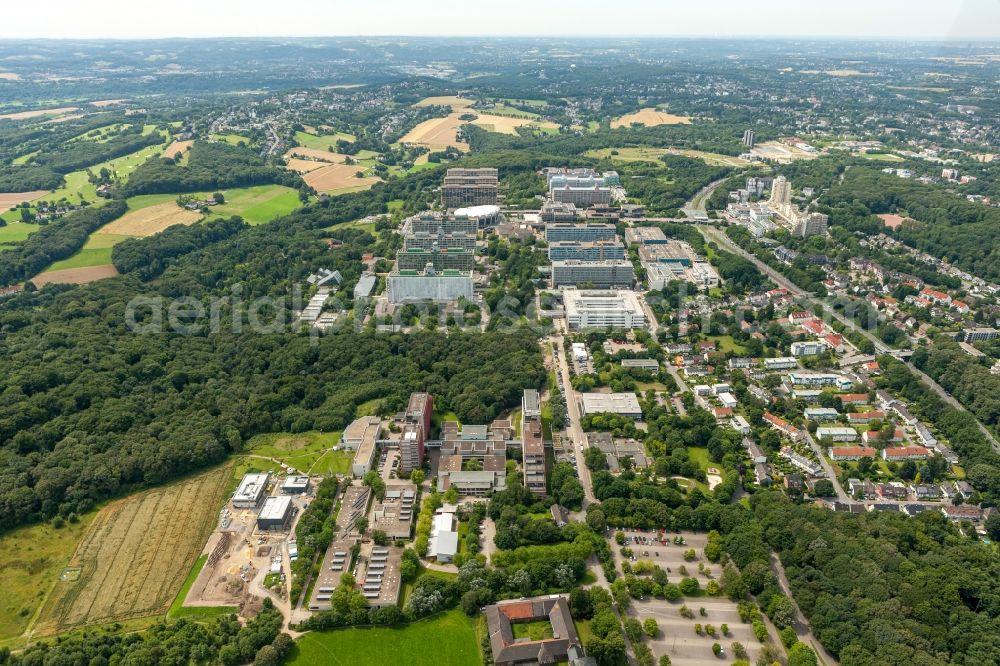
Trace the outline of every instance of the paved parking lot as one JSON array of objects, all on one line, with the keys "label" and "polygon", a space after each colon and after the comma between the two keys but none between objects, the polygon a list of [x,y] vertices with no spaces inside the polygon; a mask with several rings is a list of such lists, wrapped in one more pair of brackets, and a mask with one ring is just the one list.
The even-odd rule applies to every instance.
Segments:
[{"label": "paved parking lot", "polygon": [[[732,662],[734,658],[730,646],[735,641],[742,643],[749,653],[751,664],[755,661],[761,649],[750,624],[743,624],[740,620],[736,604],[723,596],[715,597],[705,596],[688,597],[673,603],[660,599],[634,600],[627,614],[642,621],[649,617],[656,619],[660,631],[659,635],[648,643],[657,659],[664,654],[668,655],[675,666],[697,666]],[[676,545],[672,541],[677,534],[669,532],[662,536],[658,533],[624,530],[629,541],[626,545],[634,551],[635,560],[649,560],[667,571],[670,582],[676,584],[682,579],[681,566],[685,567],[689,576],[698,579],[703,591],[710,579],[698,571],[699,563],[704,563],[706,570],[718,581],[723,567],[708,562],[704,557],[703,550],[708,538],[706,534],[682,533],[685,545]],[[717,637],[696,635],[694,624],[713,625],[717,631]],[[621,547],[612,539],[611,544],[619,569],[624,559],[619,552]],[[717,641],[726,651],[726,658],[716,658],[711,647]],[[692,620],[680,616],[680,609],[685,603],[695,616]],[[684,552],[694,548],[698,558],[690,562],[684,561]],[[720,626],[728,624],[730,636],[722,636]],[[665,537],[669,545],[661,543]],[[704,607],[706,615],[699,614]]]}]

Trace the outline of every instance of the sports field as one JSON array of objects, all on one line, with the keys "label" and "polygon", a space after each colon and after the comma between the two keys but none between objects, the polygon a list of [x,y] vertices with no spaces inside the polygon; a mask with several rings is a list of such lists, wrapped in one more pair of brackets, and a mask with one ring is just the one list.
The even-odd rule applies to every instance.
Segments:
[{"label": "sports field", "polygon": [[422,122],[408,132],[400,139],[399,143],[425,146],[433,150],[442,150],[451,146],[463,151],[469,151],[469,145],[459,141],[457,137],[458,128],[464,123],[459,118],[459,113],[453,113],[443,118],[433,118]]},{"label": "sports field", "polygon": [[42,636],[81,626],[164,614],[184,581],[215,524],[230,472],[230,467],[220,467],[201,475],[112,502],[97,514],[69,562],[63,576],[46,602],[34,628]]},{"label": "sports field", "polygon": [[651,107],[642,109],[636,112],[622,116],[612,121],[611,126],[613,128],[628,127],[635,123],[638,123],[650,127],[662,125],[681,124],[691,124],[691,118],[686,116],[681,116],[667,113]]},{"label": "sports field", "polygon": [[482,659],[477,640],[474,621],[459,610],[452,610],[425,620],[398,627],[355,628],[323,632],[310,632],[299,640],[289,662],[294,666],[316,666],[349,662],[355,666],[402,664],[409,666],[480,666]]},{"label": "sports field", "polygon": [[4,589],[0,599],[0,642],[22,634],[52,588],[97,511],[82,516],[79,523],[66,523],[64,527],[57,529],[47,522],[18,529],[0,537],[0,573],[4,581]]},{"label": "sports field", "polygon": [[158,233],[171,226],[177,224],[190,225],[202,218],[202,214],[197,211],[192,211],[179,207],[176,202],[170,201],[127,212],[124,216],[113,221],[98,230],[94,235],[107,234],[145,237]]}]

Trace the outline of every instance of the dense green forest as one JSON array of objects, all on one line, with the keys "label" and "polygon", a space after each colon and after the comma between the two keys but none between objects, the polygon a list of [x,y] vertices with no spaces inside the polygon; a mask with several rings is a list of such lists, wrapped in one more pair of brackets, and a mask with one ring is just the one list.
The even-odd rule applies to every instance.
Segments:
[{"label": "dense green forest", "polygon": [[[907,222],[891,233],[906,244],[946,260],[969,272],[991,280],[1000,279],[1000,210],[969,201],[940,187],[928,185],[869,169],[849,169],[842,181],[820,199],[824,204],[857,211],[860,225],[848,225],[853,230],[872,232],[870,214],[901,213],[913,218],[914,222]],[[838,220],[835,215],[831,222],[843,224],[846,220]]]},{"label": "dense green forest", "polygon": [[187,165],[181,166],[178,159],[164,158],[152,159],[143,164],[133,172],[124,188],[125,197],[143,194],[190,192],[275,183],[295,188],[304,187],[303,182],[297,174],[269,164],[248,149],[219,142],[196,141],[190,150]]},{"label": "dense green forest", "polygon": [[946,664],[981,666],[1000,663],[1000,563],[989,547],[961,536],[938,511],[927,511],[912,519],[898,513],[882,512],[854,515],[794,504],[781,492],[764,492],[753,496],[754,520],[728,532],[723,546],[745,573],[753,562],[767,562],[767,549],[759,546],[761,538],[779,553],[797,601],[820,641],[846,666],[942,666]]},{"label": "dense green forest", "polygon": [[[531,333],[373,335],[370,331],[347,330],[317,339],[279,326],[280,332],[263,334],[250,330],[246,309],[253,298],[268,295],[287,300],[275,303],[274,315],[287,321],[290,290],[318,266],[338,267],[349,281],[361,272],[360,254],[377,241],[363,230],[324,231],[322,227],[384,206],[383,196],[403,196],[410,183],[320,204],[270,224],[243,230],[181,257],[167,257],[172,263],[155,282],[142,283],[136,273],[80,287],[50,287],[0,301],[0,389],[6,397],[0,409],[0,528],[93,507],[99,501],[139,485],[157,483],[223,459],[256,432],[341,429],[354,417],[357,405],[376,399],[386,413],[400,409],[411,391],[433,392],[441,409],[451,409],[466,423],[487,423],[505,407],[516,405],[523,389],[544,383],[539,349]],[[214,297],[229,296],[218,332],[212,332],[209,316],[190,322],[191,333],[134,333],[126,326],[126,302],[133,298],[170,299],[183,295],[205,305]],[[152,310],[140,308],[134,318],[142,325],[153,322]],[[147,240],[135,247],[156,254],[161,241]],[[344,244],[331,250],[325,241],[334,232]]]},{"label": "dense green forest", "polygon": [[63,182],[63,175],[46,166],[16,166],[0,165],[0,191],[7,192],[27,192],[41,190],[53,190],[59,187]]},{"label": "dense green forest", "polygon": [[124,201],[113,201],[102,207],[81,209],[41,228],[11,249],[3,253],[3,260],[0,264],[0,286],[6,286],[32,277],[56,261],[68,258],[80,250],[92,232],[124,214],[127,208]]},{"label": "dense green forest", "polygon": [[134,272],[143,280],[147,280],[160,274],[179,258],[200,248],[219,241],[238,233],[247,226],[239,216],[227,219],[220,219],[194,225],[174,225],[159,233],[149,237],[126,239],[114,247],[112,253],[112,262],[121,274]]},{"label": "dense green forest", "polygon": [[56,150],[43,153],[30,159],[28,163],[46,166],[59,173],[66,173],[136,152],[145,147],[163,143],[165,137],[156,131],[145,135],[141,133],[142,125],[135,125],[127,131],[111,137],[102,142],[83,139],[68,142]]}]

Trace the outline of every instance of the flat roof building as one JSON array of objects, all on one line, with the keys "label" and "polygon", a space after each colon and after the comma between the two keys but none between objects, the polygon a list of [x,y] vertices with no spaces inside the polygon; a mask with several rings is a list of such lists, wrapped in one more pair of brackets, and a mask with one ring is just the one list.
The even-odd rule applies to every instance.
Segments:
[{"label": "flat roof building", "polygon": [[638,420],[642,418],[642,413],[636,393],[583,393],[580,397],[583,416],[601,413],[612,413]]},{"label": "flat roof building", "polygon": [[451,562],[458,551],[458,539],[456,514],[453,508],[441,507],[435,511],[432,522],[431,530],[428,547],[428,557],[440,563]]},{"label": "flat roof building", "polygon": [[378,281],[378,277],[373,273],[365,272],[360,277],[354,289],[353,294],[355,300],[370,297]]},{"label": "flat roof building", "polygon": [[631,262],[621,259],[619,260],[585,261],[575,260],[565,260],[553,261],[551,267],[551,281],[554,288],[564,286],[574,286],[582,284],[588,284],[595,288],[630,287],[635,281],[635,273]]},{"label": "flat roof building", "polygon": [[573,204],[579,206],[589,206],[595,204],[610,204],[612,197],[611,189],[602,185],[588,186],[568,186],[550,188],[549,194],[553,201]]},{"label": "flat roof building", "polygon": [[430,300],[440,302],[448,302],[464,298],[471,301],[473,297],[473,281],[472,272],[449,269],[439,271],[435,270],[432,264],[427,264],[423,271],[399,269],[390,273],[387,279],[388,302],[396,304],[412,301]]},{"label": "flat roof building", "polygon": [[542,206],[539,213],[539,217],[541,221],[546,223],[557,222],[573,222],[578,218],[579,212],[575,204],[551,201],[546,201]]},{"label": "flat roof building", "polygon": [[264,531],[278,531],[283,530],[287,527],[292,515],[293,509],[291,497],[286,495],[281,496],[271,496],[266,498],[263,503],[257,517],[257,529]]},{"label": "flat roof building", "polygon": [[361,438],[353,460],[352,469],[353,477],[360,478],[373,469],[375,455],[378,435],[380,430],[380,421],[375,417],[367,417],[370,419],[375,419],[375,421],[368,420],[369,426],[365,429]]},{"label": "flat roof building", "polygon": [[522,418],[522,461],[524,485],[534,496],[544,496],[546,492],[546,463],[542,429],[540,418]]},{"label": "flat roof building", "polygon": [[363,595],[371,607],[377,608],[397,605],[401,588],[401,579],[400,568],[402,556],[402,549],[393,547],[385,547],[375,546],[357,579]]},{"label": "flat roof building", "polygon": [[603,223],[587,224],[579,224],[554,222],[545,224],[545,242],[566,241],[584,241],[611,240],[617,237],[616,225]]},{"label": "flat roof building", "polygon": [[667,239],[664,233],[660,227],[650,226],[641,226],[637,227],[631,227],[625,230],[625,239],[629,245],[667,245]]},{"label": "flat roof building", "polygon": [[232,503],[235,508],[244,509],[254,509],[259,505],[265,494],[267,484],[270,477],[269,473],[263,472],[264,473],[245,474],[232,498]]},{"label": "flat roof building", "polygon": [[614,260],[621,260],[625,258],[625,246],[616,238],[608,240],[586,241],[555,241],[549,244],[548,250],[548,257],[550,261],[573,260],[591,261]]},{"label": "flat roof building", "polygon": [[369,529],[383,531],[390,540],[409,539],[415,510],[416,486],[411,484],[389,486],[386,490],[384,498],[373,505]]},{"label": "flat roof building", "polygon": [[588,290],[566,289],[562,292],[567,325],[573,330],[610,327],[631,329],[645,327],[647,323],[644,310],[636,292],[625,290]]},{"label": "flat roof building", "polygon": [[406,474],[422,467],[425,453],[425,441],[429,437],[433,410],[433,400],[430,393],[411,393],[404,416],[404,426],[400,444],[401,461],[400,466],[400,472]]},{"label": "flat roof building", "polygon": [[541,408],[539,395],[537,390],[533,389],[525,389],[523,393],[522,402],[522,418],[540,418],[541,414]]},{"label": "flat roof building", "polygon": [[280,489],[283,494],[301,494],[307,492],[309,487],[309,476],[287,476],[282,483]]}]

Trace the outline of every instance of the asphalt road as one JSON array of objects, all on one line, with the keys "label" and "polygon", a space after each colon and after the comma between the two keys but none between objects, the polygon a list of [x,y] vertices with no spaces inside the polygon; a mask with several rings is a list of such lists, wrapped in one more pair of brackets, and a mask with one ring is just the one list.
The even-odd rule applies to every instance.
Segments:
[{"label": "asphalt road", "polygon": [[[590,472],[585,463],[584,453],[580,445],[587,442],[581,425],[578,401],[578,394],[571,385],[569,367],[563,344],[563,337],[559,335],[546,339],[542,342],[552,342],[555,347],[559,365],[559,371],[563,381],[563,393],[566,399],[567,413],[570,419],[570,424],[566,429],[566,438],[569,442],[577,462],[577,473],[584,490],[583,508],[586,509],[589,504],[598,502],[593,493]],[[557,423],[552,426],[558,427]]]}]

